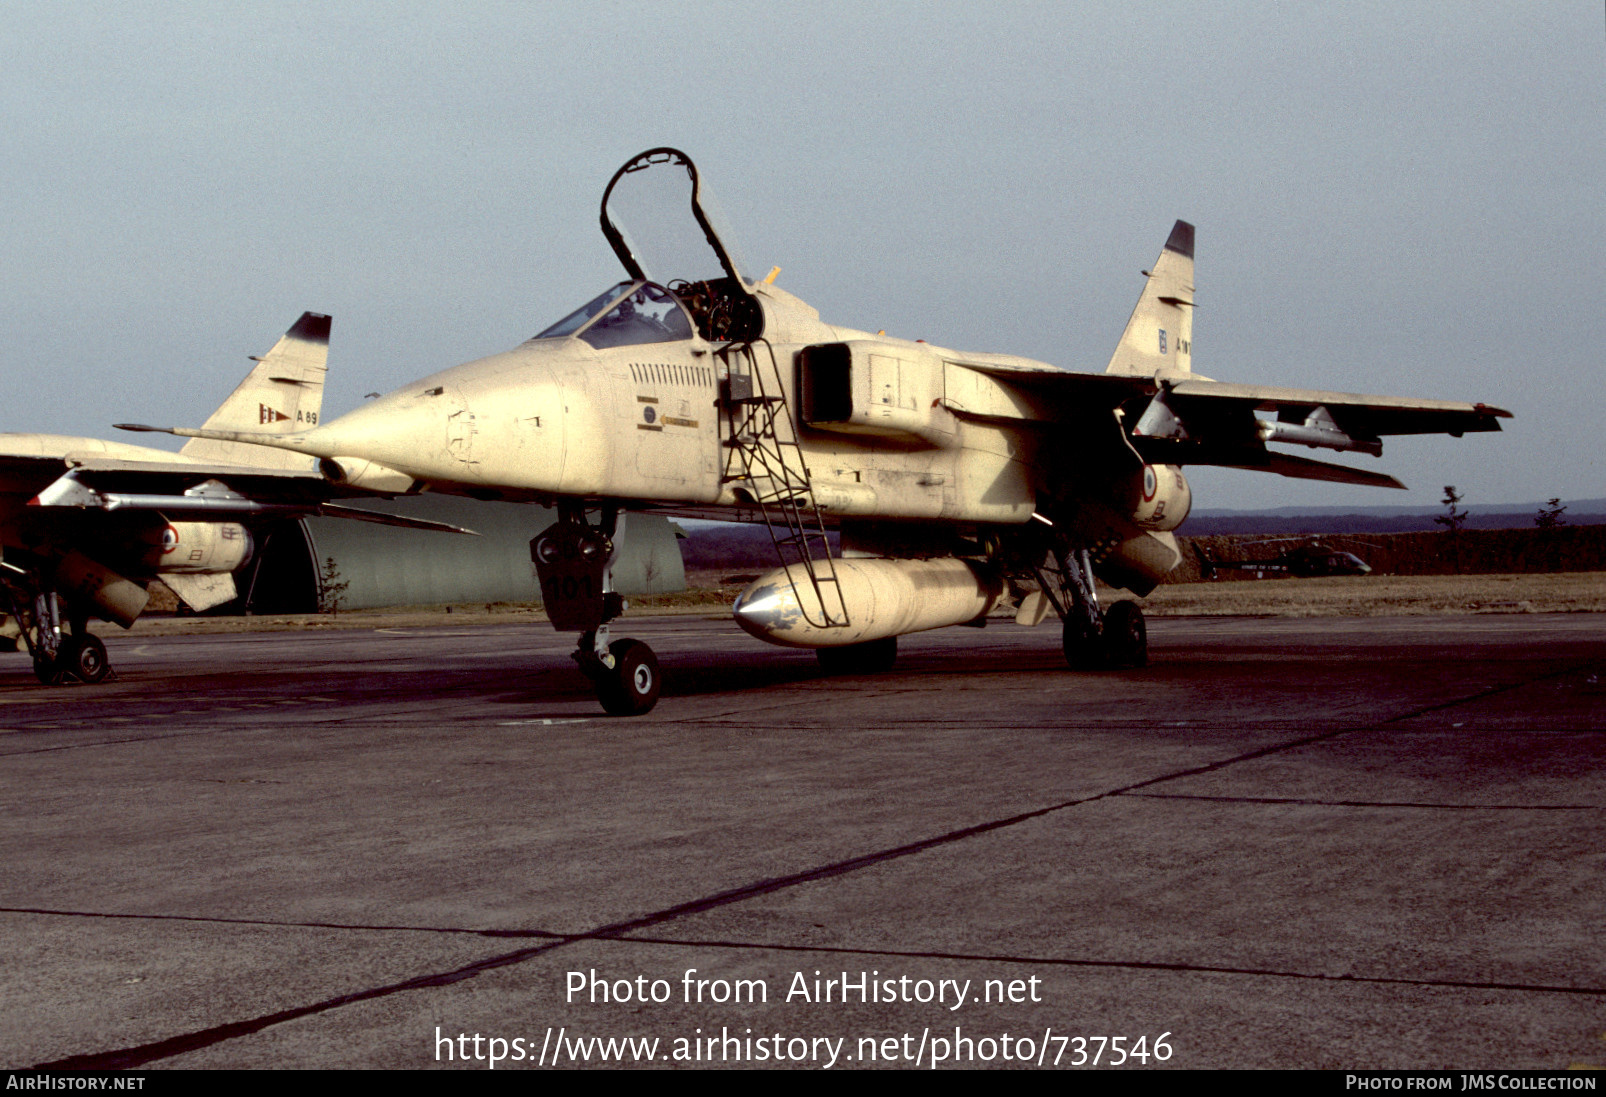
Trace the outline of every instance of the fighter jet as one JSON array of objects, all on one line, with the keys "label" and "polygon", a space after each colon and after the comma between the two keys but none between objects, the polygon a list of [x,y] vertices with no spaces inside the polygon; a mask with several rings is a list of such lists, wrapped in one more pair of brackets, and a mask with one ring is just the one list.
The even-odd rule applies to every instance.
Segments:
[{"label": "fighter jet", "polygon": [[[602,197],[601,226],[627,277],[510,351],[433,374],[318,427],[270,438],[242,430],[174,429],[182,436],[269,444],[316,456],[331,483],[393,491],[430,490],[554,505],[561,519],[531,544],[551,623],[580,635],[575,657],[610,714],[646,713],[658,699],[662,679],[654,653],[638,640],[610,638],[610,624],[625,607],[610,583],[614,540],[629,511],[652,508],[686,516],[754,518],[770,525],[781,565],[745,588],[732,608],[742,629],[774,644],[815,649],[828,671],[875,671],[891,667],[899,634],[982,620],[1006,601],[1024,626],[1059,617],[1064,655],[1074,668],[1139,667],[1147,661],[1146,625],[1134,601],[1099,606],[1094,579],[1145,596],[1181,559],[1173,533],[1192,505],[1183,465],[1204,464],[1256,469],[1298,478],[1401,487],[1392,477],[1270,449],[1274,443],[1380,454],[1382,435],[1497,430],[1506,410],[1475,404],[1219,383],[1193,373],[1194,226],[1176,222],[1104,372],[1072,372],[1017,356],[961,351],[828,325],[812,307],[744,266],[713,219],[698,171],[684,152],[661,147],[632,158],[613,176]],[[828,550],[826,528],[840,529],[840,556]]]},{"label": "fighter jet", "polygon": [[[158,578],[197,612],[235,599],[233,573],[249,562],[255,546],[248,524],[252,519],[322,513],[373,521],[391,517],[329,503],[330,497],[353,493],[330,486],[312,459],[282,450],[232,442],[193,439],[177,453],[90,438],[0,433],[0,612],[0,641],[27,648],[37,676],[47,684],[103,681],[111,671],[104,643],[87,629],[91,617],[130,627],[148,605],[148,582]],[[324,387],[331,318],[304,313],[206,422],[211,429],[253,428],[267,437],[317,426]],[[400,519],[393,524],[456,530],[443,524]]]}]

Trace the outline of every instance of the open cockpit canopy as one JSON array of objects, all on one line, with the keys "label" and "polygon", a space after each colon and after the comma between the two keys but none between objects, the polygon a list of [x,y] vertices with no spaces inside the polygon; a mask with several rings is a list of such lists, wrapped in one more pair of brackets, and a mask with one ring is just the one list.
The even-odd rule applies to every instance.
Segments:
[{"label": "open cockpit canopy", "polygon": [[715,228],[718,217],[691,159],[676,149],[656,148],[634,157],[617,171],[604,193],[601,209],[601,226],[606,238],[633,280],[662,282],[677,297],[704,338],[716,342],[750,341],[762,335],[763,312],[748,289],[749,282],[730,243],[730,233]]}]

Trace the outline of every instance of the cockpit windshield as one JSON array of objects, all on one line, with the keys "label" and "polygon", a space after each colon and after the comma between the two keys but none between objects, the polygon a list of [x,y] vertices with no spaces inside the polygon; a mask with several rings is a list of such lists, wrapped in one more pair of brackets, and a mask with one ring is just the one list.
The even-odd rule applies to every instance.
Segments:
[{"label": "cockpit windshield", "polygon": [[617,284],[533,337],[537,339],[566,337],[572,335],[582,326],[600,313],[634,283],[628,281]]},{"label": "cockpit windshield", "polygon": [[595,348],[601,348],[685,340],[692,337],[693,329],[685,311],[672,295],[661,287],[649,282],[625,282],[615,286],[539,334],[535,338],[559,338],[576,335]]},{"label": "cockpit windshield", "polygon": [[599,318],[579,332],[579,337],[597,348],[686,340],[692,338],[693,330],[685,312],[667,291],[651,283],[641,283]]}]

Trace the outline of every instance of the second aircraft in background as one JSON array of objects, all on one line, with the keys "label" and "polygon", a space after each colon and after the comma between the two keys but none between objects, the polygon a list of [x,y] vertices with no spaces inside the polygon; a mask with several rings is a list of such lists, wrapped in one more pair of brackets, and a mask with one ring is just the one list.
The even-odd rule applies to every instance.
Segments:
[{"label": "second aircraft in background", "polygon": [[[94,618],[130,627],[147,606],[149,582],[160,579],[188,607],[199,612],[235,599],[234,573],[250,562],[255,548],[250,523],[265,517],[325,514],[427,529],[457,529],[437,523],[397,518],[330,504],[331,496],[368,494],[330,486],[309,458],[283,450],[235,442],[193,439],[177,453],[84,437],[13,433],[0,435],[0,640],[30,652],[36,674],[45,683],[100,682],[111,672],[105,646],[87,627]],[[300,432],[317,425],[323,396],[330,328],[330,317],[307,312],[286,332],[207,421],[209,429],[255,430],[265,437]]]}]

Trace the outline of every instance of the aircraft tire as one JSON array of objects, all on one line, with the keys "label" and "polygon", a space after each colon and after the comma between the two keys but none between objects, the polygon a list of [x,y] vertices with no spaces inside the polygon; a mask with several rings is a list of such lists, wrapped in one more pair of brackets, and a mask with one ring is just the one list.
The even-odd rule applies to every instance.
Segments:
[{"label": "aircraft tire", "polygon": [[1077,613],[1071,613],[1064,618],[1062,638],[1062,649],[1068,665],[1074,670],[1101,670],[1106,664],[1100,634],[1085,617]]},{"label": "aircraft tire", "polygon": [[631,639],[620,639],[608,648],[615,660],[615,667],[596,678],[597,696],[605,711],[614,716],[631,716],[646,714],[656,705],[661,689],[661,672],[655,655],[647,644]]},{"label": "aircraft tire", "polygon": [[897,653],[897,636],[893,636],[861,643],[834,647],[823,647],[816,649],[816,657],[823,670],[830,674],[875,674],[889,672],[895,664]]},{"label": "aircraft tire", "polygon": [[1142,611],[1135,602],[1121,601],[1113,604],[1106,613],[1100,640],[1107,664],[1112,667],[1140,668],[1148,664],[1146,626]]},{"label": "aircraft tire", "polygon": [[69,639],[58,656],[57,663],[62,670],[89,684],[97,684],[106,679],[111,670],[105,645],[100,638],[85,632],[81,637],[75,636]]}]

